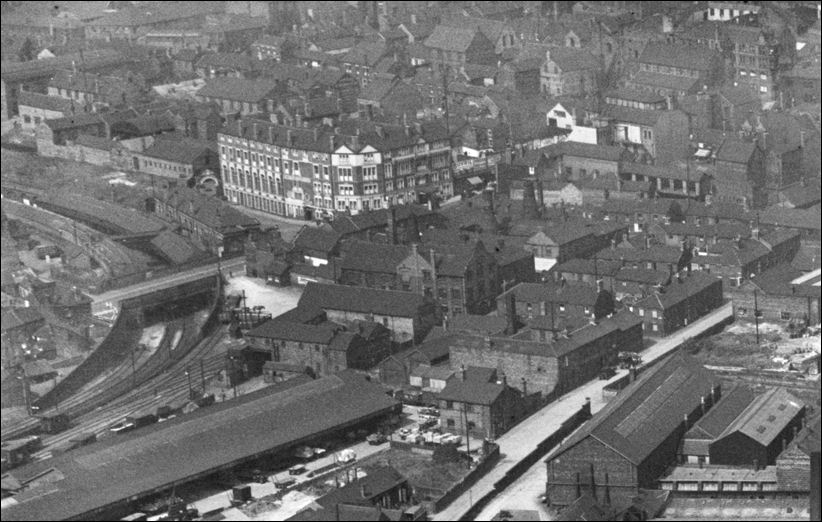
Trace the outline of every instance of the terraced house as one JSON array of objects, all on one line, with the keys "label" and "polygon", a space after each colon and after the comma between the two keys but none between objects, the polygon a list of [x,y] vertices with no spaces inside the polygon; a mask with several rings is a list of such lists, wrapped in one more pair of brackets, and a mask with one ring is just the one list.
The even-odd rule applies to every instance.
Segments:
[{"label": "terraced house", "polygon": [[419,194],[439,193],[443,198],[453,195],[450,161],[451,147],[447,132],[440,123],[383,126],[365,122],[352,122],[333,129],[326,127],[319,128],[291,127],[249,118],[241,120],[223,129],[218,138],[225,194],[232,202],[274,214],[292,217],[310,219],[335,211],[349,211],[353,214],[419,200]]}]

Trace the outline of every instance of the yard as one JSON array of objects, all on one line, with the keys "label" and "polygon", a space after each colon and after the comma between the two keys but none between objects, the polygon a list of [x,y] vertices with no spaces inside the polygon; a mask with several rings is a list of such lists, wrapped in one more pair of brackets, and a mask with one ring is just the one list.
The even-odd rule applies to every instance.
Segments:
[{"label": "yard", "polygon": [[756,327],[753,323],[737,321],[718,334],[702,339],[688,341],[683,347],[705,365],[743,367],[751,369],[777,369],[783,366],[787,357],[799,351],[820,351],[820,339],[818,335],[805,338],[790,339],[789,334],[781,325],[763,322],[759,324],[759,347],[756,341]]},{"label": "yard", "polygon": [[438,463],[426,455],[398,449],[388,449],[363,459],[360,463],[361,467],[366,468],[380,466],[392,466],[403,474],[417,491],[425,490],[438,490],[444,492],[458,482],[468,473],[469,469],[464,463],[452,462]]}]

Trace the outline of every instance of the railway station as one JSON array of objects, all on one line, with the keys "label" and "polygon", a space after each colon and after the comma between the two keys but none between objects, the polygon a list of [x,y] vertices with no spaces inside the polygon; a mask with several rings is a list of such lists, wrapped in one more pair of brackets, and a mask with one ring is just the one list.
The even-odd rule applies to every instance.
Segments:
[{"label": "railway station", "polygon": [[387,396],[379,386],[352,372],[346,371],[317,380],[301,377],[268,387],[235,400],[200,409],[188,415],[157,424],[13,470],[7,476],[20,484],[19,492],[3,501],[2,520],[118,519],[135,511],[139,501],[181,485],[262,458],[275,456],[301,444],[330,436],[342,435],[348,430],[374,426],[401,411],[401,404]]}]

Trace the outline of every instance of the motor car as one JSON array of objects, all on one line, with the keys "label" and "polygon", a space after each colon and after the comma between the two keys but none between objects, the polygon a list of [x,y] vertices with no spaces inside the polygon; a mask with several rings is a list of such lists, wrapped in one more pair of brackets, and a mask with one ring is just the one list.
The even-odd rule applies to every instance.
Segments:
[{"label": "motor car", "polygon": [[120,422],[111,427],[109,431],[116,434],[120,434],[136,429],[136,425],[132,422]]},{"label": "motor car", "polygon": [[387,441],[387,437],[381,433],[373,433],[366,438],[367,442],[371,445],[377,445],[382,444]]},{"label": "motor car", "polygon": [[298,464],[291,467],[290,467],[288,471],[290,475],[299,475],[304,473],[308,471],[305,465],[301,464]]}]

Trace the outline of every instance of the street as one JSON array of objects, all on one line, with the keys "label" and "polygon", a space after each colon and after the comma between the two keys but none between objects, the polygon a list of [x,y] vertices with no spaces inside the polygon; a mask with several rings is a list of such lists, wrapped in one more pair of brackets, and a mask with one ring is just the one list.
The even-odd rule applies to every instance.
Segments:
[{"label": "street", "polygon": [[[559,398],[519,424],[497,439],[503,457],[497,465],[468,491],[457,499],[443,511],[436,514],[434,520],[459,520],[477,500],[493,492],[493,485],[504,476],[506,472],[536,448],[537,444],[559,428],[566,419],[582,406],[586,397],[590,397],[592,414],[598,412],[605,404],[602,393],[603,387],[627,374],[627,370],[620,370],[609,380],[595,380]],[[502,509],[538,509],[542,517],[547,516],[544,507],[540,508],[538,497],[545,491],[545,466],[541,459],[510,486],[502,492],[482,511],[476,520],[488,520]],[[727,303],[711,313],[669,336],[661,339],[642,353],[644,365],[665,356],[687,339],[695,336],[727,319],[732,313],[732,305]]]}]

